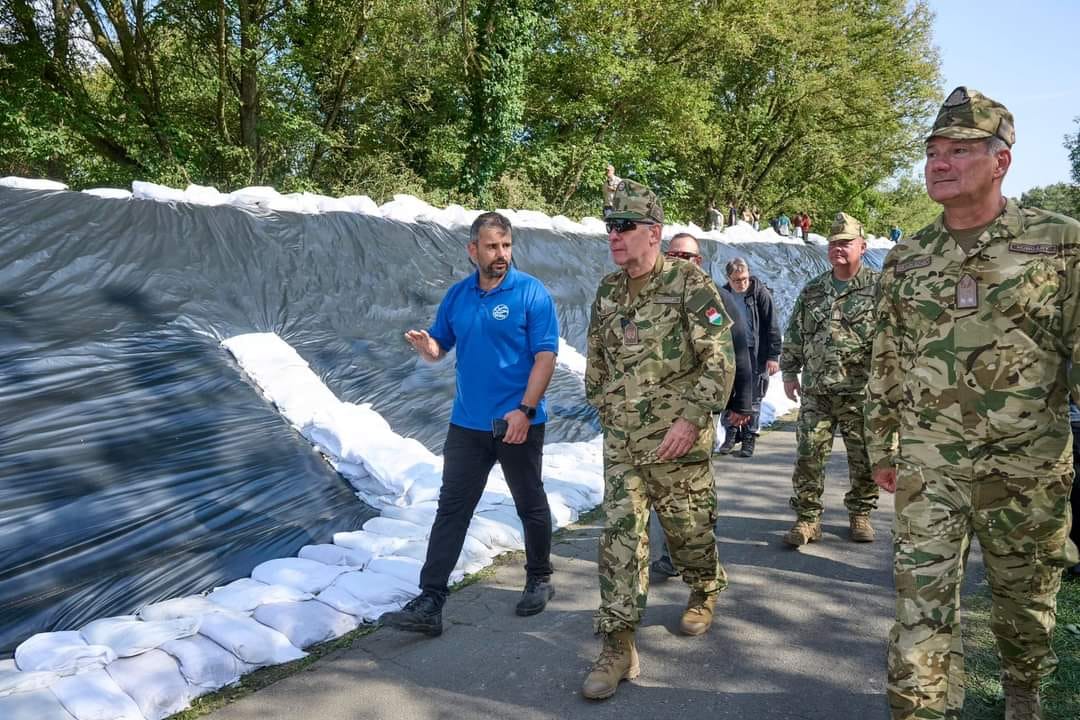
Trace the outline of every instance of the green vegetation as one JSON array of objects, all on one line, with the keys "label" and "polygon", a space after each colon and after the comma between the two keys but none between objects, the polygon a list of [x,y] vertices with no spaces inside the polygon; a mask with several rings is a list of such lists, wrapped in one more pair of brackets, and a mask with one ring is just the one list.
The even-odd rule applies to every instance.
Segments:
[{"label": "green vegetation", "polygon": [[923,214],[897,178],[915,161],[940,94],[938,60],[931,41],[931,15],[923,0],[863,0],[841,3],[819,0],[373,0],[165,0],[161,2],[0,0],[0,173],[55,178],[75,187],[125,186],[135,179],[181,186],[196,182],[228,191],[251,183],[337,195],[365,193],[380,201],[401,191],[433,201],[520,207],[572,214],[597,214],[604,166],[610,160],[622,176],[642,180],[660,191],[672,219],[702,222],[708,202],[759,205],[767,217],[782,209],[829,217],[839,208],[858,208],[875,234]]},{"label": "green vegetation", "polygon": [[1060,213],[1076,219],[1080,219],[1080,187],[1066,183],[1057,183],[1047,186],[1034,188],[1022,194],[1021,201],[1024,205],[1032,206],[1053,212]]},{"label": "green vegetation", "polygon": [[[984,590],[973,597],[965,599],[964,628],[965,665],[967,674],[965,707],[962,716],[964,720],[1000,720],[1004,711],[998,661],[994,639],[990,629],[990,600],[988,591]],[[1059,659],[1059,666],[1056,672],[1044,685],[1042,691],[1045,720],[1073,720],[1080,716],[1080,582],[1065,580],[1058,597],[1058,623],[1054,638],[1054,647]]]}]

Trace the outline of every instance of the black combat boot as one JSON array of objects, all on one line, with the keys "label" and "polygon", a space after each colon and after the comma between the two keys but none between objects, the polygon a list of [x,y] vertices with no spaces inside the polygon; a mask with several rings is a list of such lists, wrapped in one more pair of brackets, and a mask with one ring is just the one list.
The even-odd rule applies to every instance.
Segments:
[{"label": "black combat boot", "polygon": [[515,607],[516,614],[520,616],[529,616],[537,614],[544,610],[548,601],[555,596],[555,590],[549,577],[528,578],[520,600]]},{"label": "black combat boot", "polygon": [[721,446],[716,450],[716,454],[727,455],[733,451],[735,445],[738,441],[740,433],[739,428],[725,428],[725,439]]},{"label": "black combat boot", "polygon": [[744,435],[741,448],[737,455],[738,457],[745,458],[749,458],[753,456],[756,442],[756,435],[747,431]]},{"label": "black combat boot", "polygon": [[378,619],[381,625],[404,631],[422,633],[431,637],[439,636],[442,632],[442,618],[441,611],[444,600],[433,593],[424,592],[411,600],[399,611],[385,613]]}]

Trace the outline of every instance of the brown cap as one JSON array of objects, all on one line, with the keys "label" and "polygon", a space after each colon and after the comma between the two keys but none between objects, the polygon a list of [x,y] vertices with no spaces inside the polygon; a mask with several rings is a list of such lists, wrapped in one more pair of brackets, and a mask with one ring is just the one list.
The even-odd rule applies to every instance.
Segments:
[{"label": "brown cap", "polygon": [[954,139],[982,139],[996,136],[1002,140],[1011,148],[1015,141],[1015,132],[1012,113],[1003,105],[987,97],[975,90],[960,86],[953,90],[944,102],[935,121],[929,137],[939,136]]},{"label": "brown cap", "polygon": [[838,212],[833,221],[828,238],[829,242],[863,238],[863,229],[861,223],[853,217],[843,212]]}]

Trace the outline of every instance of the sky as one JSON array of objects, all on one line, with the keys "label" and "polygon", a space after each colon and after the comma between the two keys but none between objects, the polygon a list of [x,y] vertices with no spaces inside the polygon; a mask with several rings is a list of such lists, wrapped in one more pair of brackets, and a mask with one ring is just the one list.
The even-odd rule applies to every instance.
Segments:
[{"label": "sky", "polygon": [[1002,186],[1005,195],[1018,197],[1032,187],[1070,181],[1070,170],[1063,140],[1065,134],[1075,134],[1079,126],[1073,119],[1080,115],[1080,62],[1076,50],[1078,29],[1080,25],[1080,3],[1076,0],[1030,0],[1006,2],[999,0],[930,0],[929,5],[936,14],[934,25],[934,43],[940,51],[943,93],[959,85],[969,86],[1006,105],[1014,115],[1017,140],[1013,150],[1013,164]]}]

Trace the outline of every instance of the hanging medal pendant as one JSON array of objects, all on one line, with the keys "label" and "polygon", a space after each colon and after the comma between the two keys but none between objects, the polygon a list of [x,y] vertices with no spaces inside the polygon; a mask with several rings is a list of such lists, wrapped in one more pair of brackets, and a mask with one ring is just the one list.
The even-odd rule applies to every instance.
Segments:
[{"label": "hanging medal pendant", "polygon": [[636,346],[640,344],[640,339],[638,327],[633,321],[627,318],[622,318],[621,321],[623,332],[623,341],[625,346]]},{"label": "hanging medal pendant", "polygon": [[974,309],[979,307],[978,288],[977,281],[970,274],[964,274],[959,280],[956,287],[956,307],[959,309]]}]

